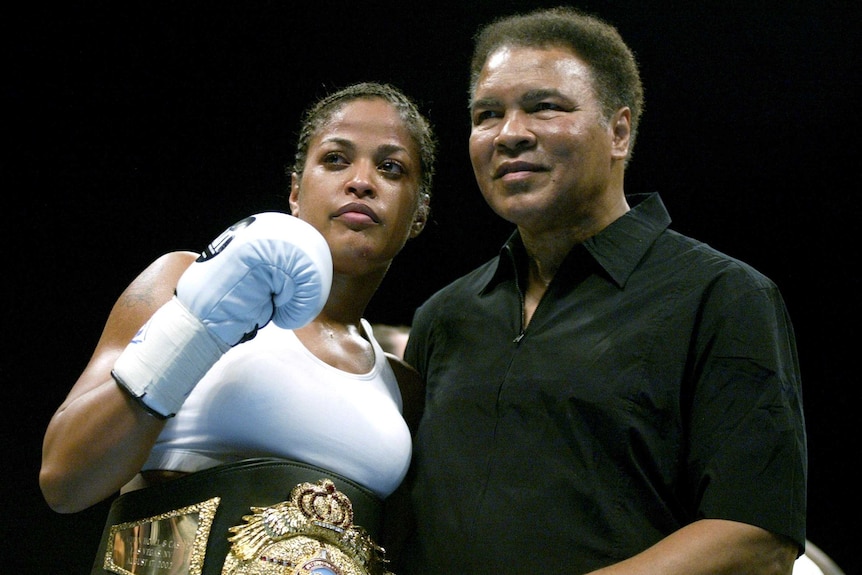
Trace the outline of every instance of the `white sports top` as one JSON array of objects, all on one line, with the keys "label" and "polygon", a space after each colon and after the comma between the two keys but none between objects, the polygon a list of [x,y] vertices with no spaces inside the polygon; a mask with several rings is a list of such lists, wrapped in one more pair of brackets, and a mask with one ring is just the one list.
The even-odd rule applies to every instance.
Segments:
[{"label": "white sports top", "polygon": [[270,322],[252,339],[229,350],[209,371],[193,390],[177,414],[167,422],[143,468],[191,472],[250,457],[283,457],[322,467],[354,480],[382,497],[388,496],[403,481],[411,456],[411,435],[402,415],[402,400],[395,376],[368,322],[363,319],[362,325],[372,344],[376,359],[372,370],[365,374],[352,374],[332,367],[315,356],[301,343],[292,330],[281,329]]}]

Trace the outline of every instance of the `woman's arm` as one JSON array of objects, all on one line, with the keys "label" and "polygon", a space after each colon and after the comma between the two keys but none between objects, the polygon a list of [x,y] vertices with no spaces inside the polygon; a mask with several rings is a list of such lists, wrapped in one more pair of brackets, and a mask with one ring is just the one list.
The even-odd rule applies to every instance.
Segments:
[{"label": "woman's arm", "polygon": [[117,358],[137,331],[159,307],[171,299],[180,276],[198,255],[190,252],[174,252],[162,256],[145,269],[124,291],[113,306],[90,361],[50,421],[45,435],[39,481],[44,496],[51,509],[64,513],[80,511],[114,494],[139,472],[165,422],[152,417],[115,383],[110,373]]},{"label": "woman's arm", "polygon": [[424,406],[424,385],[420,375],[417,371],[402,360],[391,353],[386,352],[387,358],[395,374],[402,397],[402,412],[413,437],[415,437]]}]

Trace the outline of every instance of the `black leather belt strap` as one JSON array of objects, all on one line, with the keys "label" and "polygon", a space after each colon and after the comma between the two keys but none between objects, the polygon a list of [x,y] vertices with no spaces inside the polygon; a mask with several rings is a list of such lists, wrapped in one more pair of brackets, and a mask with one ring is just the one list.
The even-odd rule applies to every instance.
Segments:
[{"label": "black leather belt strap", "polygon": [[293,488],[303,482],[316,483],[322,479],[330,479],[340,491],[350,499],[354,515],[353,524],[363,528],[377,540],[382,521],[382,502],[376,495],[354,482],[337,474],[302,463],[276,458],[256,458],[219,466],[191,474],[150,487],[126,493],[118,497],[111,506],[91,575],[101,575],[117,572],[105,570],[104,564],[112,526],[133,522],[167,513],[217,497],[220,498],[206,544],[202,575],[219,575],[230,547],[230,528],[243,523],[243,517],[251,513],[251,508],[271,506],[288,499]]}]

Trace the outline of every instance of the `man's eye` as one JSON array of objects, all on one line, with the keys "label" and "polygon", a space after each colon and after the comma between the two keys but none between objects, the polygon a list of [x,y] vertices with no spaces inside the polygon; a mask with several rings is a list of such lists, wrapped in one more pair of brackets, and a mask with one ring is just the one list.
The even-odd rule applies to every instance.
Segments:
[{"label": "man's eye", "polygon": [[396,161],[392,160],[385,160],[377,167],[382,171],[394,175],[402,175],[405,173],[405,169],[403,165]]},{"label": "man's eye", "polygon": [[554,103],[550,102],[541,102],[536,104],[535,109],[536,111],[557,110],[561,110],[560,106]]},{"label": "man's eye", "polygon": [[479,124],[487,120],[495,118],[501,117],[502,114],[494,110],[483,110],[475,113],[474,116],[474,123]]}]

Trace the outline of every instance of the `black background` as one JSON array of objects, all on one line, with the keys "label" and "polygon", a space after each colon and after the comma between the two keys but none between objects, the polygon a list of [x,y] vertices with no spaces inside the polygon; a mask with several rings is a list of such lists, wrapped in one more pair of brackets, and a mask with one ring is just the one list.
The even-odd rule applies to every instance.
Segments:
[{"label": "black background", "polygon": [[[0,570],[7,573],[87,573],[101,528],[105,504],[69,517],[52,513],[40,497],[37,481],[42,436],[47,421],[87,362],[112,303],[126,284],[155,257],[174,248],[198,251],[229,224],[253,212],[286,209],[284,166],[289,160],[301,109],[328,89],[363,79],[393,82],[418,99],[436,126],[442,144],[430,226],[400,254],[366,314],[371,321],[409,324],[413,309],[436,289],[490,257],[511,230],[485,206],[474,184],[466,149],[469,128],[466,110],[467,69],[473,31],[482,22],[513,11],[558,3],[505,1],[477,3],[344,2],[122,3],[3,9],[2,172],[4,214],[10,214],[4,233],[2,404],[4,418]],[[857,541],[860,503],[854,472],[861,453],[857,423],[860,276],[854,238],[860,218],[859,169],[859,3],[818,1],[773,3],[593,1],[578,4],[615,22],[641,62],[647,102],[635,155],[626,179],[627,193],[660,191],[678,229],[756,266],[780,285],[794,320],[802,368],[809,443],[809,537],[849,573],[862,573]]]}]

